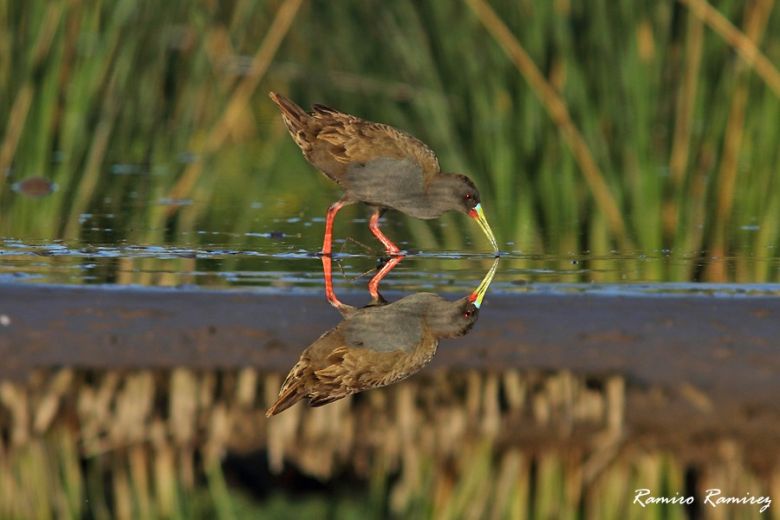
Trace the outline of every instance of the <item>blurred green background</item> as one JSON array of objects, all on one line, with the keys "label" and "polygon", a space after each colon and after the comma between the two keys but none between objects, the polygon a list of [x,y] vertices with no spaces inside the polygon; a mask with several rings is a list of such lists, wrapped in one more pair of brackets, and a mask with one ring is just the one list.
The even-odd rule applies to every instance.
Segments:
[{"label": "blurred green background", "polygon": [[[594,1],[508,1],[482,2],[358,2],[233,0],[227,2],[75,1],[2,1],[0,11],[0,236],[33,241],[63,240],[67,244],[209,245],[209,231],[227,232],[231,248],[263,248],[244,234],[275,231],[274,219],[320,218],[339,190],[309,166],[287,134],[266,91],[279,90],[305,106],[318,102],[407,130],[437,150],[444,170],[468,173],[480,186],[489,218],[504,249],[526,254],[575,255],[669,256],[681,261],[654,265],[642,280],[767,282],[777,280],[780,209],[780,107],[776,62],[780,61],[780,12],[771,1],[719,1],[715,5],[741,39],[724,38],[698,0],[680,2]],[[481,244],[478,228],[451,214],[438,224],[407,219],[393,234],[420,249],[467,250],[461,230]],[[23,179],[38,175],[56,183],[58,189],[44,198],[31,198],[11,188]],[[339,218],[340,233],[371,243],[363,222],[347,224],[349,216],[364,216],[361,209],[349,209]],[[317,252],[323,231],[318,223],[303,231],[299,248]],[[503,47],[526,52],[531,61],[508,57]],[[96,226],[83,215],[108,215],[111,220]],[[756,59],[749,42],[755,41],[760,54]]]}]

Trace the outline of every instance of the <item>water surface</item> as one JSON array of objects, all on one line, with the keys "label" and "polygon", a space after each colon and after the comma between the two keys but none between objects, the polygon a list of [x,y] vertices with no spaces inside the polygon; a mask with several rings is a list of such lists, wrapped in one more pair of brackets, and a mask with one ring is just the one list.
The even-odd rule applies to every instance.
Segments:
[{"label": "water surface", "polygon": [[[47,233],[28,229],[0,237],[0,281],[66,284],[125,284],[218,287],[272,287],[279,290],[314,289],[321,286],[319,251],[325,221],[314,206],[292,216],[284,210],[284,200],[270,196],[268,202],[255,201],[245,212],[253,216],[243,232],[236,232],[234,222],[218,221],[206,228],[168,233],[166,229],[132,227],[139,211],[171,208],[169,201],[139,202],[117,208],[113,201],[105,201],[103,210],[79,215],[80,237],[71,239],[41,238]],[[780,271],[780,262],[771,246],[762,251],[746,251],[726,257],[713,257],[706,251],[639,250],[631,251],[545,251],[543,247],[522,249],[512,242],[502,241],[500,226],[497,230],[503,257],[493,290],[505,292],[550,290],[671,292],[688,291],[706,293],[722,290],[736,294],[773,293],[777,286],[763,280],[751,280],[750,273]],[[470,280],[479,278],[493,257],[471,219],[454,214],[453,219],[411,223],[433,233],[445,232],[450,227],[465,237],[462,249],[423,248],[409,230],[410,219],[389,211],[384,218],[383,228],[406,252],[406,258],[385,282],[387,287],[405,290],[430,289],[440,291],[458,290]],[[357,206],[338,215],[334,240],[335,283],[344,286],[360,286],[369,278],[383,254],[380,244],[367,232],[366,208]],[[735,287],[699,285],[705,266],[720,265],[730,281],[762,282]],[[39,198],[27,202],[46,212],[50,200]],[[262,208],[275,205],[282,209],[274,210],[270,219]],[[601,290],[593,284],[608,284]]]}]

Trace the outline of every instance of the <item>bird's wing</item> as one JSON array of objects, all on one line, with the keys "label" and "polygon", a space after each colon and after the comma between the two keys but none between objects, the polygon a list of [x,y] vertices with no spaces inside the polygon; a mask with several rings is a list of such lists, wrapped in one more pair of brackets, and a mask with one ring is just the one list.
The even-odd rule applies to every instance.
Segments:
[{"label": "bird's wing", "polygon": [[281,387],[277,398],[274,403],[270,406],[266,412],[266,417],[270,417],[283,411],[295,404],[306,396],[307,392],[307,387],[310,383],[311,379],[311,364],[306,351],[304,351],[297,363],[291,369]]},{"label": "bird's wing", "polygon": [[411,158],[419,164],[426,181],[441,171],[436,154],[423,142],[408,134],[388,125],[367,121],[322,105],[314,105],[312,116],[320,124],[315,138],[322,143],[328,143],[325,147],[326,153],[346,170],[347,165],[354,163],[366,163],[374,159],[385,157],[401,159]]},{"label": "bird's wing", "polygon": [[303,398],[308,398],[311,406],[321,406],[355,393],[372,388],[389,385],[407,377],[417,371],[430,361],[435,353],[439,340],[425,327],[424,333],[412,351],[396,350],[389,351],[369,346],[362,348],[351,347],[344,344],[344,337],[338,332],[338,328],[329,330],[303,352],[299,360],[289,373],[280,390],[279,397],[266,413],[269,417],[285,410]]},{"label": "bird's wing", "polygon": [[266,412],[267,417],[277,414],[285,410],[307,395],[308,389],[317,379],[313,377],[313,373],[322,363],[322,357],[339,346],[343,344],[343,337],[338,332],[337,328],[333,328],[322,334],[317,340],[304,350],[299,359],[289,372],[281,387],[276,401]]},{"label": "bird's wing", "polygon": [[387,350],[374,345],[367,345],[361,348],[342,346],[332,351],[327,358],[327,364],[314,372],[315,378],[324,388],[337,384],[349,393],[388,385],[405,378],[420,369],[430,361],[436,351],[438,340],[426,327],[419,341],[411,351],[403,350]]}]

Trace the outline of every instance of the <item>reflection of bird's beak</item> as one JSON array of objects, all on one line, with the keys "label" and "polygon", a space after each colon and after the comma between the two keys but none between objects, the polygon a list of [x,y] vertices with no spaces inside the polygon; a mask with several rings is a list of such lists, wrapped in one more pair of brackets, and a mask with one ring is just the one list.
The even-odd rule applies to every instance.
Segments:
[{"label": "reflection of bird's beak", "polygon": [[483,279],[478,287],[468,298],[478,309],[481,305],[488,288],[492,281],[496,273],[499,261],[499,257],[496,257],[489,271]]},{"label": "reflection of bird's beak", "polygon": [[468,212],[469,216],[476,220],[479,225],[488,238],[490,242],[493,247],[495,252],[499,251],[498,245],[493,233],[487,221],[483,210],[481,204],[477,204],[471,211]]}]

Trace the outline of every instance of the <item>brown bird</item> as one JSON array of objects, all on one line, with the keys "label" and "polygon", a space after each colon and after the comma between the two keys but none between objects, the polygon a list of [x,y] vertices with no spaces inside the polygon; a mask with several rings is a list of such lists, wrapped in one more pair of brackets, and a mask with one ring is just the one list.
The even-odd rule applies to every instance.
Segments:
[{"label": "brown bird", "polygon": [[[395,383],[418,371],[432,359],[440,339],[465,335],[477,321],[480,306],[498,265],[497,257],[490,270],[478,287],[470,296],[454,301],[448,301],[432,293],[417,293],[388,304],[376,292],[372,297],[372,303],[361,309],[340,303],[330,291],[328,298],[345,318],[340,324],[326,332],[305,350],[284,381],[277,400],[266,412],[267,418],[280,413],[305,397],[311,406],[321,406],[358,392]],[[330,258],[323,256],[326,280],[330,272]]]},{"label": "brown bird", "polygon": [[419,140],[388,125],[367,121],[322,105],[315,104],[311,113],[306,112],[294,102],[274,92],[269,92],[270,97],[279,107],[288,130],[308,161],[345,190],[344,196],[329,207],[326,217],[326,226],[322,254],[331,254],[333,219],[343,206],[357,202],[363,202],[374,208],[369,223],[370,230],[382,243],[390,255],[398,255],[401,249],[381,232],[378,222],[385,209],[394,209],[420,219],[433,219],[450,210],[460,211],[475,219],[487,236],[496,252],[498,247],[481,205],[479,191],[469,178],[461,174],[442,173],[435,153]]}]

